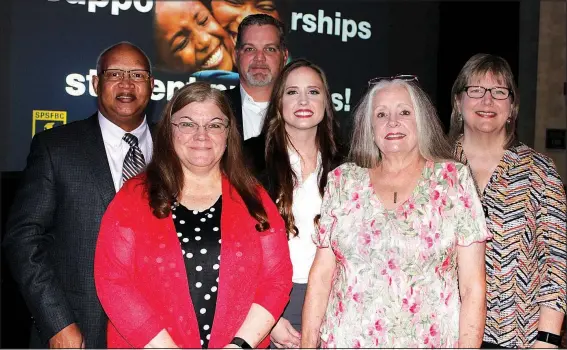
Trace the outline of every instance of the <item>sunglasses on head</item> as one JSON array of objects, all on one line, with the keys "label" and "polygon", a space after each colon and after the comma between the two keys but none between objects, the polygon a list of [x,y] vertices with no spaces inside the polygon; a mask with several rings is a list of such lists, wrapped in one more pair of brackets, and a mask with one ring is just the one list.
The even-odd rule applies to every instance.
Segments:
[{"label": "sunglasses on head", "polygon": [[387,81],[398,80],[406,81],[410,82],[412,81],[419,82],[419,78],[415,75],[403,74],[398,74],[398,75],[387,77],[378,77],[371,79],[367,82],[369,87],[378,83],[385,80]]}]

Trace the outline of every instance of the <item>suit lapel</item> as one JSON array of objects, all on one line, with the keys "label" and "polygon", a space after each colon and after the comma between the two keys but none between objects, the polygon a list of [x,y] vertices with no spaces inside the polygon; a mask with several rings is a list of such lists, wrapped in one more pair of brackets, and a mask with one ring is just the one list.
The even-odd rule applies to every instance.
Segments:
[{"label": "suit lapel", "polygon": [[108,161],[100,127],[98,120],[98,114],[95,113],[92,117],[89,118],[88,129],[84,136],[84,149],[92,167],[91,173],[95,180],[96,185],[106,207],[114,197],[116,193]]},{"label": "suit lapel", "polygon": [[242,139],[244,138],[243,127],[242,104],[242,98],[240,92],[240,85],[238,84],[234,89],[228,90],[228,96],[232,105],[232,109],[236,120],[238,129],[241,135]]},{"label": "suit lapel", "polygon": [[157,123],[155,123],[151,122],[153,123],[148,123],[148,127],[150,131],[150,133],[152,137],[152,142],[153,144],[153,140],[156,136],[157,128]]}]

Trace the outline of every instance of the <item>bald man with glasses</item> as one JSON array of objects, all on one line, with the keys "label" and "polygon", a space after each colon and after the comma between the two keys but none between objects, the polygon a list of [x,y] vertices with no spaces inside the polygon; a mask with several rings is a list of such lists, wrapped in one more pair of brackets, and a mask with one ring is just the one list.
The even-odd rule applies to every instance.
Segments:
[{"label": "bald man with glasses", "polygon": [[97,75],[93,77],[93,86],[97,94],[98,111],[89,118],[41,132],[33,138],[21,186],[17,194],[8,220],[3,250],[15,279],[33,318],[30,348],[106,348],[107,318],[97,298],[94,280],[94,254],[101,219],[108,205],[125,181],[142,171],[152,157],[152,139],[145,113],[154,86],[149,59],[141,49],[128,42],[120,42],[103,51],[97,60]]}]

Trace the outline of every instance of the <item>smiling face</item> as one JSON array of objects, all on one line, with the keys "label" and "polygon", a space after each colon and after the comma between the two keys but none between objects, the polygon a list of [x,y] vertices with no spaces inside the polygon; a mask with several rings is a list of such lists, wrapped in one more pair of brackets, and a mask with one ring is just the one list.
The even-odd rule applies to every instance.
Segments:
[{"label": "smiling face", "polygon": [[192,172],[197,172],[206,171],[219,166],[219,163],[226,149],[228,132],[226,128],[221,134],[214,134],[207,132],[203,126],[217,123],[228,124],[228,117],[222,113],[220,109],[214,101],[209,99],[202,102],[192,102],[180,109],[172,115],[172,123],[178,124],[189,123],[194,123],[200,125],[196,133],[187,134],[180,131],[179,127],[172,125],[173,131],[173,143],[174,149],[181,162],[183,168]]},{"label": "smiling face", "polygon": [[387,155],[397,153],[409,153],[414,151],[418,151],[417,128],[416,118],[412,101],[408,92],[404,86],[396,84],[390,84],[379,90],[375,94],[372,101],[373,111],[373,122],[374,140],[383,155]]},{"label": "smiling face", "polygon": [[235,45],[239,26],[244,18],[250,15],[263,13],[271,16],[279,20],[280,18],[275,6],[275,1],[271,0],[213,0],[211,3],[212,11],[219,24],[229,33]]},{"label": "smiling face", "polygon": [[[92,83],[98,97],[97,100],[98,108],[103,116],[126,131],[130,131],[136,128],[144,120],[144,111],[149,102],[154,84],[153,77],[145,81],[133,81],[126,74],[122,80],[115,81],[106,79],[102,73],[101,76],[93,76]],[[105,54],[101,59],[101,67],[102,71],[109,69],[134,70],[149,70],[148,62],[144,55],[134,47],[125,44],[117,46]]]},{"label": "smiling face", "polygon": [[[511,94],[507,99],[503,100],[494,99],[488,90],[482,98],[472,98],[468,96],[466,92],[461,93],[460,97],[457,101],[457,106],[463,118],[464,124],[464,130],[502,135],[506,135],[506,123],[512,112],[512,99]],[[488,89],[497,87],[507,87],[503,84],[503,80],[489,72],[486,75],[475,77],[469,81],[468,86],[480,86]]]},{"label": "smiling face", "polygon": [[322,79],[316,71],[308,67],[300,67],[289,73],[286,80],[281,103],[282,105],[282,113],[287,133],[302,130],[316,129],[318,125],[324,118],[326,104],[324,86]]},{"label": "smiling face", "polygon": [[288,55],[286,48],[280,47],[280,38],[278,30],[274,25],[252,25],[245,28],[243,33],[241,33],[242,40],[242,44],[237,53],[237,63],[243,85],[259,87],[271,85],[282,70]]},{"label": "smiling face", "polygon": [[222,28],[204,5],[199,1],[158,1],[155,5],[156,36],[158,52],[162,61],[169,67],[179,71],[192,72],[215,69],[231,71],[234,64],[234,44],[226,31]]}]

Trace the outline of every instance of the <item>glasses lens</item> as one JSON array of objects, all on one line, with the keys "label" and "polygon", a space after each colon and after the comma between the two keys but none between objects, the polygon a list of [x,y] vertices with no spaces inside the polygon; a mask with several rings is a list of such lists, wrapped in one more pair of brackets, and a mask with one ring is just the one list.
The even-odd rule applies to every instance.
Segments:
[{"label": "glasses lens", "polygon": [[195,133],[197,130],[199,126],[195,123],[185,122],[181,122],[177,124],[177,125],[179,129],[182,133],[187,134]]},{"label": "glasses lens", "polygon": [[378,78],[373,78],[368,81],[368,85],[371,86],[377,83],[383,79],[384,78],[376,77]]},{"label": "glasses lens", "polygon": [[148,80],[149,78],[149,72],[142,70],[132,70],[134,71],[130,71],[130,78],[131,80],[139,82]]},{"label": "glasses lens", "polygon": [[390,81],[393,80],[397,80],[395,79],[406,81],[414,81],[418,82],[419,81],[417,76],[413,75],[404,74],[400,74],[395,76],[389,77],[377,77],[372,79],[368,81],[368,85],[371,86],[376,84],[381,81],[386,80]]},{"label": "glasses lens", "polygon": [[467,94],[470,98],[482,98],[484,95],[486,91],[486,89],[482,87],[478,86],[471,86],[466,88],[468,89],[466,90]]},{"label": "glasses lens", "polygon": [[418,81],[418,80],[417,76],[413,75],[401,74],[402,75],[398,75],[394,77],[393,78],[393,79],[397,79],[407,81]]},{"label": "glasses lens", "polygon": [[492,96],[493,98],[502,100],[508,98],[509,94],[509,90],[505,88],[493,88],[491,91]]},{"label": "glasses lens", "polygon": [[119,80],[123,78],[124,72],[124,71],[117,69],[109,69],[104,71],[104,77],[108,80]]},{"label": "glasses lens", "polygon": [[227,126],[221,123],[211,123],[206,126],[207,133],[208,132],[212,134],[219,134],[223,133]]}]

